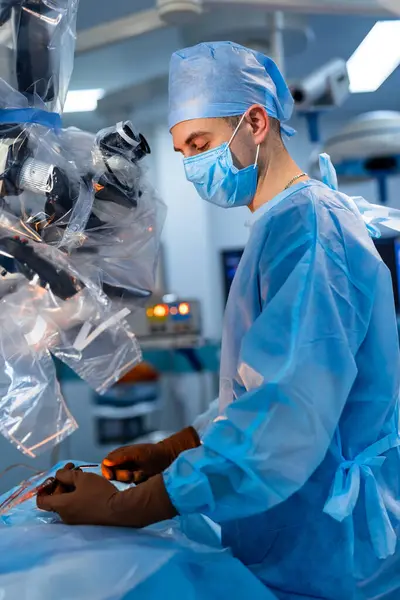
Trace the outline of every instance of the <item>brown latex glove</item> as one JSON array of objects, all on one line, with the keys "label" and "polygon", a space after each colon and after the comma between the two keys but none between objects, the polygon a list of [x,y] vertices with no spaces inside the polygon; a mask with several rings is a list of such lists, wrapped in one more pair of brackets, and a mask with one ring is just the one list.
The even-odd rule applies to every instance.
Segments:
[{"label": "brown latex glove", "polygon": [[115,450],[108,455],[102,462],[102,473],[105,478],[128,483],[132,482],[136,483],[140,483],[155,475],[160,474],[172,464],[180,453],[186,450],[200,446],[200,440],[195,428],[189,427],[156,444],[140,444],[122,447]]},{"label": "brown latex glove", "polygon": [[56,475],[56,479],[65,487],[74,491],[50,495],[44,494],[38,494],[37,499],[38,508],[46,511],[58,513],[65,524],[72,525],[99,525],[141,528],[176,516],[177,512],[172,504],[165,488],[163,478],[159,475],[138,486],[122,492],[118,491],[116,487],[101,476],[76,470],[61,469]]},{"label": "brown latex glove", "polygon": [[[67,486],[65,486],[61,483],[54,477],[49,477],[41,484],[37,492],[37,495],[56,495],[68,492],[74,489]],[[76,468],[73,463],[67,463],[62,470],[71,470]]]}]

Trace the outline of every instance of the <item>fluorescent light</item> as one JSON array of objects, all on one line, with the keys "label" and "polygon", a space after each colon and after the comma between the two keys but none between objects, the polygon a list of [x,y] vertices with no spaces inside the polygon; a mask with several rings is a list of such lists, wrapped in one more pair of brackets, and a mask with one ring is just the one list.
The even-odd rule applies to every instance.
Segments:
[{"label": "fluorescent light", "polygon": [[79,112],[88,112],[96,110],[98,102],[104,95],[104,89],[90,89],[88,90],[74,90],[68,92],[64,109],[64,113]]},{"label": "fluorescent light", "polygon": [[347,65],[350,79],[350,91],[353,93],[375,92],[400,64],[400,20],[392,20],[390,21],[380,21],[376,23],[363,41],[348,61]]}]

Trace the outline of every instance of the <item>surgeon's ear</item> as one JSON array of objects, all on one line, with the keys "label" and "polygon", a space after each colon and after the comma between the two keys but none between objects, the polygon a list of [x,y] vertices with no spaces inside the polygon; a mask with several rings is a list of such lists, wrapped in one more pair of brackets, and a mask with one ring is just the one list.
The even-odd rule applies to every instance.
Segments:
[{"label": "surgeon's ear", "polygon": [[268,116],[264,107],[260,105],[253,105],[248,111],[246,115],[246,120],[251,127],[252,132],[255,144],[258,145],[262,144],[265,140],[270,129],[270,120]]}]

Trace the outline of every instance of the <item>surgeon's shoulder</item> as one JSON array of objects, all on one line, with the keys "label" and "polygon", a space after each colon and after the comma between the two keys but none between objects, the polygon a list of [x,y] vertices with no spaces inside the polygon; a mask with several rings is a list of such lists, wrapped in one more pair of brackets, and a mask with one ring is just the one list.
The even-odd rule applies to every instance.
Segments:
[{"label": "surgeon's shoulder", "polygon": [[266,205],[267,211],[260,223],[261,227],[265,226],[270,230],[281,227],[285,224],[285,229],[292,225],[296,231],[302,232],[306,231],[308,232],[313,230],[315,222],[315,205],[318,195],[318,187],[308,183],[306,185],[300,186],[295,186],[285,192],[275,200],[271,200],[271,206]]},{"label": "surgeon's shoulder", "polygon": [[294,187],[292,191],[268,210],[256,225],[261,233],[262,230],[266,237],[283,236],[291,241],[307,239],[325,243],[328,239],[331,246],[334,239],[343,245],[355,238],[359,241],[363,241],[370,247],[371,243],[363,220],[351,201],[346,195],[332,190],[320,182],[311,179],[306,185],[299,187]]},{"label": "surgeon's shoulder", "polygon": [[263,255],[276,256],[286,246],[287,250],[300,246],[308,246],[318,243],[325,250],[326,254],[346,271],[352,279],[358,279],[360,275],[359,265],[364,264],[363,273],[369,270],[372,278],[381,261],[362,218],[353,201],[346,195],[331,189],[318,181],[310,180],[307,185],[295,189],[269,210],[259,222],[259,233],[264,239]]}]

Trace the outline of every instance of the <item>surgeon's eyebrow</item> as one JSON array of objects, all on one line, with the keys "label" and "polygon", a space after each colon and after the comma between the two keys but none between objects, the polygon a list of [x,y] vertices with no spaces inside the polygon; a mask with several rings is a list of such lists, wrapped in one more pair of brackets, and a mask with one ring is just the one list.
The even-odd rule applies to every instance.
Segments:
[{"label": "surgeon's eyebrow", "polygon": [[[196,138],[204,136],[209,134],[211,132],[207,131],[200,131],[202,130],[191,133],[185,141],[184,146],[190,146]],[[176,152],[180,152],[183,150],[174,146],[175,153]]]}]

